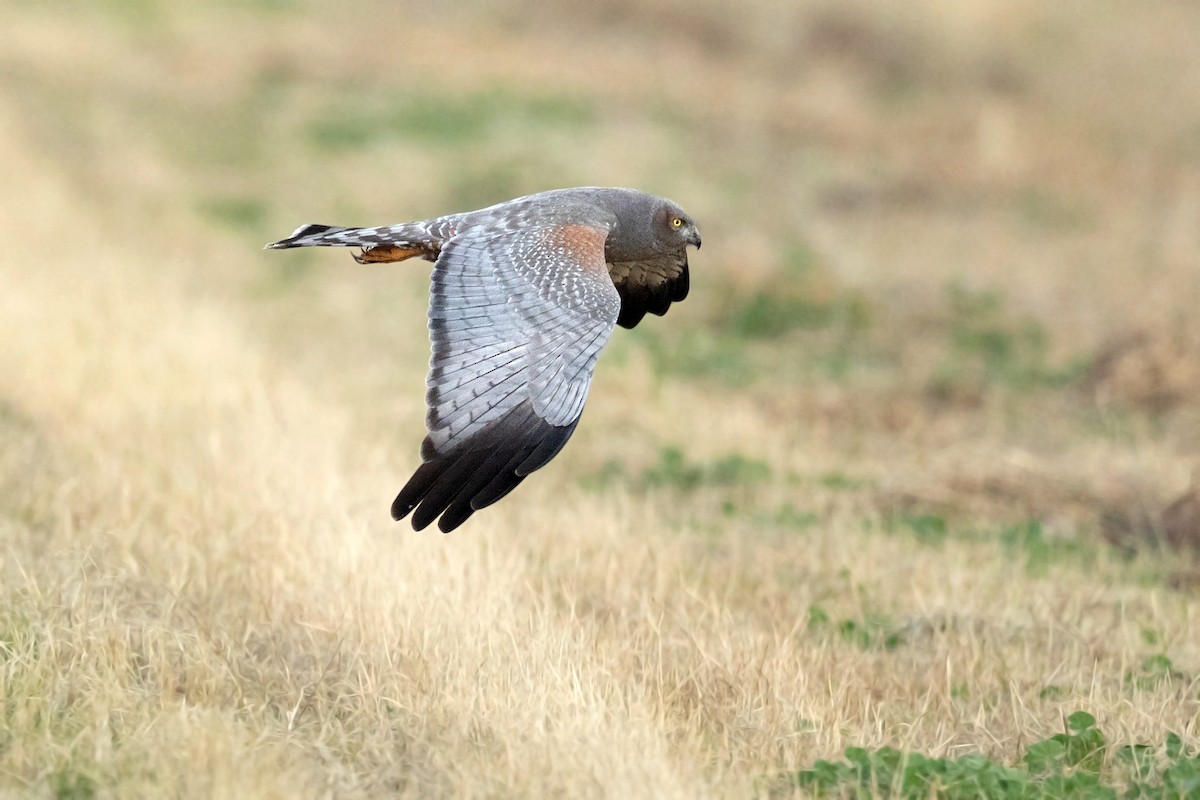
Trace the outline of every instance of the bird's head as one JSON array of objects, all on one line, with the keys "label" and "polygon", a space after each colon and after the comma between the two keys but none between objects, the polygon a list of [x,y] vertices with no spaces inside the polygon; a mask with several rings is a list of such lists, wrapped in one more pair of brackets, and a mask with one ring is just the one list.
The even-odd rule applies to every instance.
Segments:
[{"label": "bird's head", "polygon": [[693,220],[685,211],[672,201],[664,200],[655,213],[653,224],[655,237],[665,249],[682,249],[690,244],[699,249],[701,245],[701,237]]}]

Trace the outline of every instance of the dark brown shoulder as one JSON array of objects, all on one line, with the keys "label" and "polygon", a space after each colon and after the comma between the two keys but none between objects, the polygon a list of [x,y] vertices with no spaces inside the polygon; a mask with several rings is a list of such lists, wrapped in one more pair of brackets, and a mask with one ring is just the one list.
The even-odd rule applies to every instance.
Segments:
[{"label": "dark brown shoulder", "polygon": [[689,292],[689,277],[686,253],[682,252],[677,256],[665,256],[643,260],[608,263],[609,272],[620,296],[621,306],[617,324],[626,328],[634,328],[648,312],[660,316],[666,313],[672,303],[684,300]]}]

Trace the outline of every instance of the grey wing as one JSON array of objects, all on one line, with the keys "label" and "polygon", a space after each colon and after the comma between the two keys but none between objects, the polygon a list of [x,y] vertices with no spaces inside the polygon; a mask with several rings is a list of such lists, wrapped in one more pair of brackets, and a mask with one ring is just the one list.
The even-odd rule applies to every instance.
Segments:
[{"label": "grey wing", "polygon": [[427,384],[428,432],[421,451],[423,463],[393,501],[392,516],[400,520],[415,509],[412,524],[419,531],[440,516],[439,529],[449,532],[477,510],[496,501],[556,455],[571,435],[582,412],[598,353],[614,330],[621,300],[607,273],[603,251],[607,228],[549,222],[512,231],[501,225],[474,228],[451,240],[442,250],[433,273],[429,325],[433,351]]}]

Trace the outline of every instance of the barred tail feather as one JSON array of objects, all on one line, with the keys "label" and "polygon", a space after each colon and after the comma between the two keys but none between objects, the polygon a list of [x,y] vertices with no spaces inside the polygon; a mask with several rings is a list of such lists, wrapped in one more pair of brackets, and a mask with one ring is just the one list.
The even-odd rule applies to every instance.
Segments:
[{"label": "barred tail feather", "polygon": [[350,236],[345,236],[361,229],[317,224],[308,224],[300,227],[287,237],[278,241],[265,245],[265,249],[284,249],[313,246],[350,246],[358,243]]},{"label": "barred tail feather", "polygon": [[416,256],[435,258],[442,244],[441,237],[424,227],[424,223],[403,223],[396,225],[369,227],[344,227],[313,224],[301,226],[287,238],[265,245],[266,249],[285,249],[301,247],[324,246],[361,247],[364,251],[362,256],[355,256],[362,263],[397,261]]}]

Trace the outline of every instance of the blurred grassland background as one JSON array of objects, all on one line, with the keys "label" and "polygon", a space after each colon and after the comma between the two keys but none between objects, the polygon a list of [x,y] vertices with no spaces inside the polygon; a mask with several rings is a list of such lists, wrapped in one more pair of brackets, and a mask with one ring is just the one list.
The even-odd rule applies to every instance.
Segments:
[{"label": "blurred grassland background", "polygon": [[[1168,730],[1198,745],[1200,498],[1200,5],[994,0],[551,3],[221,2],[0,2],[0,604],[0,792],[61,797],[748,796],[785,790],[774,779],[855,745],[1017,762],[1025,745],[1062,729],[1064,714],[1086,708],[1116,742],[1159,741]],[[382,224],[472,208],[542,189],[583,184],[634,186],[679,200],[703,230],[689,301],[612,339],[573,443],[511,497],[448,538],[390,522],[387,503],[415,465],[422,431],[427,264],[356,266],[343,251],[261,252],[300,223]]]}]

